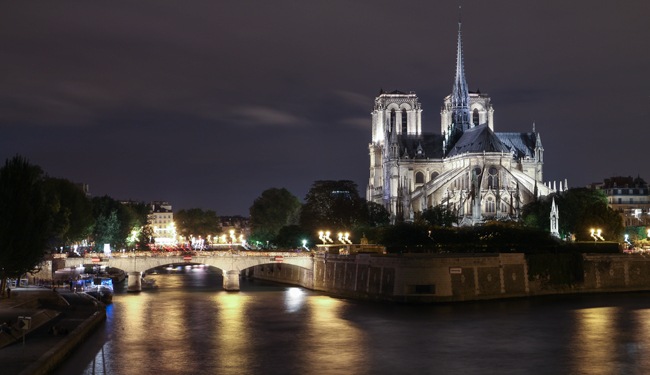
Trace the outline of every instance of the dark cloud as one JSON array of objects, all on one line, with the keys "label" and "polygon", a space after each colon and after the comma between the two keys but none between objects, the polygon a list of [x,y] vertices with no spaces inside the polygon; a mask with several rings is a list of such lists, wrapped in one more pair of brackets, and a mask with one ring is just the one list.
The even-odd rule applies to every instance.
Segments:
[{"label": "dark cloud", "polygon": [[[302,199],[315,179],[352,179],[363,194],[368,176],[367,145],[370,139],[370,112],[379,89],[415,91],[422,102],[424,131],[439,132],[439,106],[452,87],[458,14],[457,2],[359,0],[355,1],[182,1],[147,0],[103,3],[78,1],[7,2],[0,13],[0,155],[4,159],[20,152],[52,175],[90,184],[92,194],[143,200],[169,200],[175,208],[206,207],[223,214],[246,214],[252,201],[267,187],[286,187]],[[562,1],[463,1],[463,35],[466,71],[470,87],[492,95],[497,131],[528,131],[534,121],[546,148],[545,178],[550,180],[567,178],[571,186],[580,186],[616,174],[650,176],[642,155],[650,109],[649,82],[650,51],[648,47],[650,2],[638,0],[624,2]]]}]

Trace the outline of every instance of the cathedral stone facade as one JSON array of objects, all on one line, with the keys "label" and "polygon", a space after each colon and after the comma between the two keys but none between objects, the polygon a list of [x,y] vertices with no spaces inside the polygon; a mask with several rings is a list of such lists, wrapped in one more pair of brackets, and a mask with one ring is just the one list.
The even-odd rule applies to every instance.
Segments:
[{"label": "cathedral stone facade", "polygon": [[531,133],[494,132],[494,109],[489,96],[483,93],[469,91],[465,77],[462,49],[461,28],[459,23],[455,80],[451,94],[445,98],[442,106],[440,134],[422,132],[421,105],[416,94],[398,91],[382,92],[375,100],[372,116],[372,141],[369,146],[370,162],[370,173],[366,200],[384,205],[391,215],[392,222],[413,220],[415,213],[439,205],[456,212],[462,225],[474,225],[489,220],[518,220],[522,206],[540,196],[550,194],[555,188],[543,183],[543,148],[540,136],[533,128]]}]

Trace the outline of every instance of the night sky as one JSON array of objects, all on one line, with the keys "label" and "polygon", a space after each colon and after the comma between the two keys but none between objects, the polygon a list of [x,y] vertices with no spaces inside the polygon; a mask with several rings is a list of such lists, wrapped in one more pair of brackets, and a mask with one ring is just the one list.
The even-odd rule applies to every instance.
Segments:
[{"label": "night sky", "polygon": [[[363,197],[368,179],[371,112],[380,89],[416,92],[423,106],[423,131],[439,133],[441,100],[453,89],[458,15],[458,1],[277,1],[140,1],[119,2],[4,1],[0,7],[0,157],[4,160],[19,153],[50,175],[88,184],[92,195],[143,201],[166,200],[177,210],[196,207],[215,210],[218,215],[247,215],[252,201],[268,188],[284,187],[302,200],[315,179],[348,179],[356,182]],[[616,175],[650,177],[647,158],[650,112],[650,1],[542,1],[462,0],[462,23],[466,75],[470,90],[490,94],[495,110],[495,131],[528,132],[535,121],[545,149],[544,180],[568,180],[570,187],[579,187]]]}]

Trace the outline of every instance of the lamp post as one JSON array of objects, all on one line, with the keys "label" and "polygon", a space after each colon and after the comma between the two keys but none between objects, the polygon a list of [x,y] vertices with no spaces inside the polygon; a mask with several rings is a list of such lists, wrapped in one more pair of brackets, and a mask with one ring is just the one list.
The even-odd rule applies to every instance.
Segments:
[{"label": "lamp post", "polygon": [[590,228],[590,236],[595,239],[593,240],[596,242],[599,240],[604,241],[604,239],[602,236],[602,230],[598,228],[596,229],[592,228],[591,230]]},{"label": "lamp post", "polygon": [[319,236],[319,238],[323,243],[323,245],[327,244],[328,242],[332,243],[333,242],[330,237],[331,232],[329,231],[324,231],[322,230],[318,232]]}]

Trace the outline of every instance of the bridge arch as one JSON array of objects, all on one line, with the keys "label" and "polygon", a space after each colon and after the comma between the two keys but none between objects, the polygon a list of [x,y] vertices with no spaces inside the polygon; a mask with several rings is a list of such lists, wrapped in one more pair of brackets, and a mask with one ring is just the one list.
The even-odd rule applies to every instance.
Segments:
[{"label": "bridge arch", "polygon": [[[141,291],[141,276],[145,271],[170,264],[202,264],[221,269],[224,277],[223,286],[226,291],[238,291],[240,272],[245,269],[261,265],[272,264],[287,264],[297,266],[309,270],[313,270],[313,257],[311,253],[305,252],[294,253],[290,252],[263,252],[243,251],[237,252],[221,251],[184,254],[175,252],[169,253],[159,253],[141,252],[127,253],[111,256],[100,256],[94,255],[84,258],[84,263],[99,264],[120,269],[130,274],[128,291]],[[76,267],[80,262],[80,258],[67,258],[65,267]]]}]

